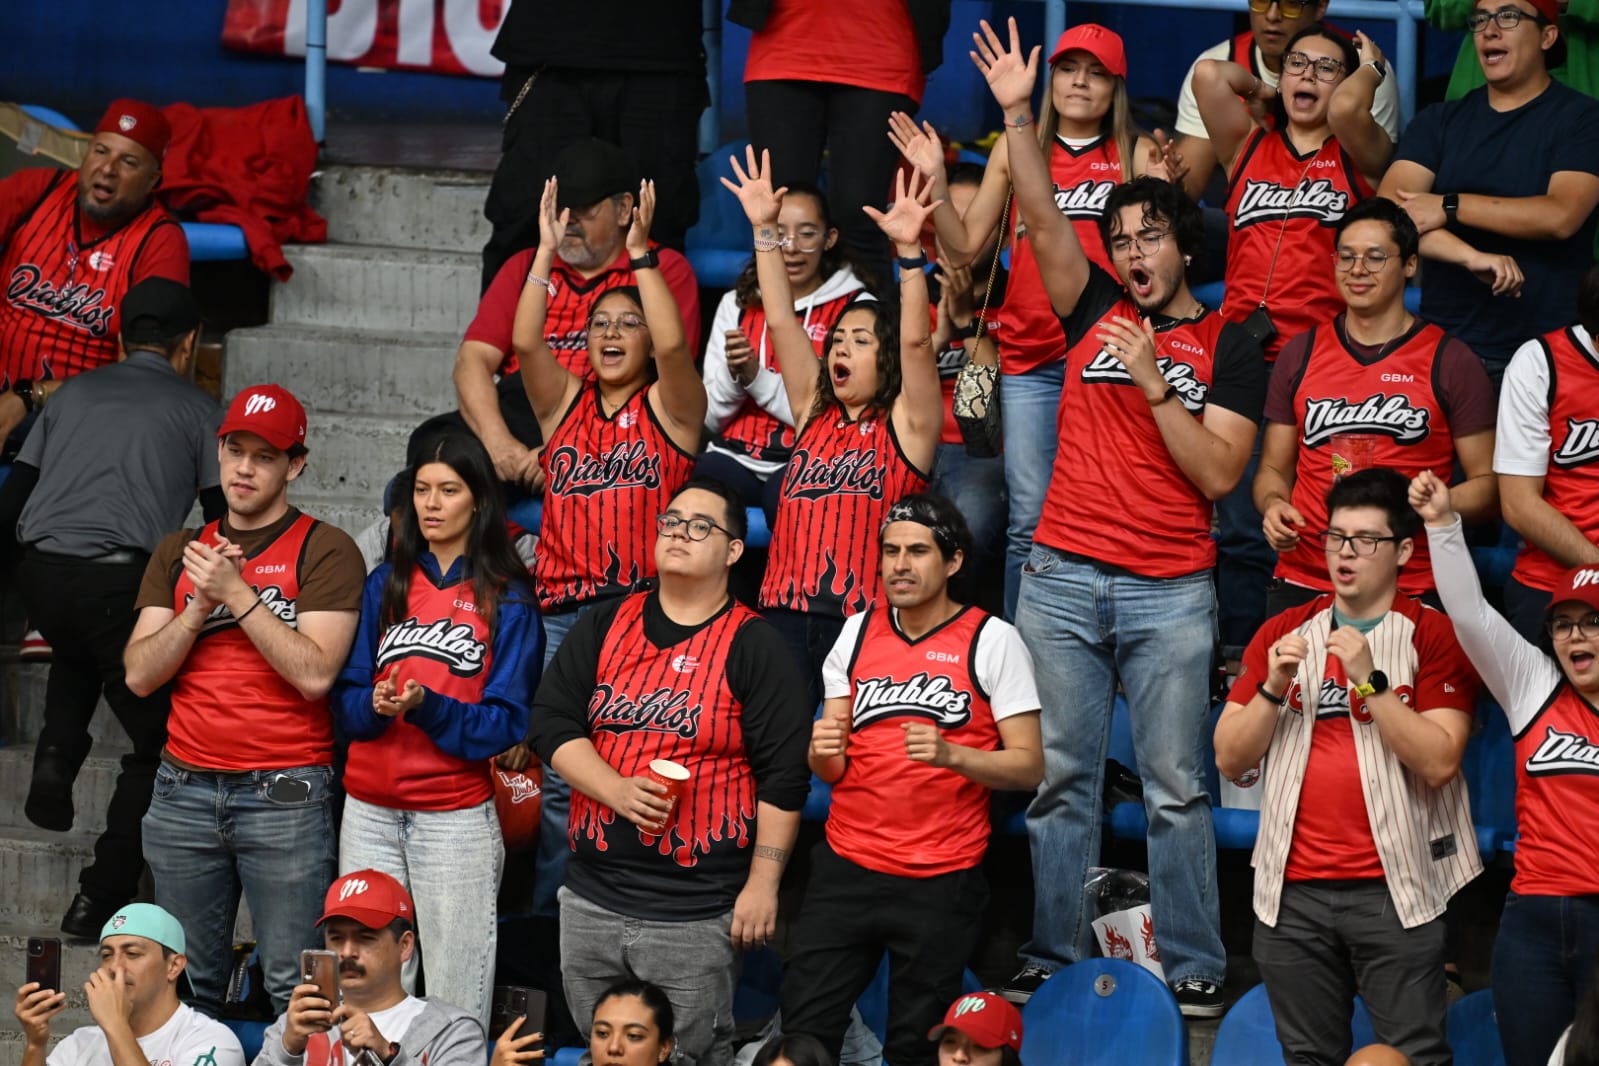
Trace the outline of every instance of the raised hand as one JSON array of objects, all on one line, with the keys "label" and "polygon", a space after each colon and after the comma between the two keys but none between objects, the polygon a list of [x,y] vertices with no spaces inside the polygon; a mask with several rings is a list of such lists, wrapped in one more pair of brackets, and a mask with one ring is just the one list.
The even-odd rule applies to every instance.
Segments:
[{"label": "raised hand", "polygon": [[774,190],[770,179],[771,171],[769,151],[763,149],[758,160],[752,145],[747,145],[745,165],[741,166],[736,156],[730,156],[729,161],[737,178],[737,184],[725,177],[720,182],[737,197],[752,225],[776,225],[786,188]]},{"label": "raised hand", "polygon": [[1450,491],[1447,485],[1430,471],[1424,470],[1411,480],[1408,495],[1409,502],[1428,526],[1444,526],[1453,522],[1455,514],[1451,504]]},{"label": "raised hand", "polygon": [[1143,176],[1153,177],[1175,184],[1181,184],[1186,177],[1189,170],[1177,145],[1164,131],[1157,129],[1152,136],[1152,141]]},{"label": "raised hand", "polygon": [[869,205],[862,208],[885,235],[899,248],[920,248],[921,235],[927,219],[943,200],[931,201],[932,180],[917,174],[909,175],[902,169],[897,172],[895,201],[886,214]]},{"label": "raised hand", "polygon": [[649,250],[649,235],[656,209],[656,194],[653,180],[645,179],[640,182],[636,203],[633,209],[631,225],[625,239],[625,244],[630,257],[637,258],[646,255]]},{"label": "raised hand", "polygon": [[924,177],[935,178],[944,170],[944,149],[936,131],[930,122],[925,122],[919,127],[913,118],[904,112],[896,111],[890,114],[888,136],[902,156]]},{"label": "raised hand", "polygon": [[1278,95],[1277,88],[1268,84],[1262,79],[1257,79],[1254,92],[1245,98],[1246,107],[1255,123],[1263,127],[1269,127],[1272,121],[1270,114],[1270,104]]},{"label": "raised hand", "polygon": [[1364,65],[1374,62],[1382,62],[1383,54],[1375,42],[1366,33],[1357,30],[1354,35],[1354,39],[1360,64]]},{"label": "raised hand", "polygon": [[973,34],[975,50],[968,54],[983,74],[993,96],[1007,116],[1030,107],[1032,95],[1038,80],[1040,47],[1035,45],[1024,60],[1015,17],[1008,18],[1009,44],[1005,47],[986,19],[980,22],[980,32]]},{"label": "raised hand", "polygon": [[540,246],[556,249],[564,238],[570,218],[570,209],[558,209],[558,183],[556,178],[552,176],[545,183],[540,201],[539,216]]},{"label": "raised hand", "polygon": [[540,1032],[520,1033],[521,1027],[526,1020],[524,1015],[513,1019],[494,1045],[490,1066],[519,1066],[544,1059],[544,1049],[539,1046],[544,1041]]}]

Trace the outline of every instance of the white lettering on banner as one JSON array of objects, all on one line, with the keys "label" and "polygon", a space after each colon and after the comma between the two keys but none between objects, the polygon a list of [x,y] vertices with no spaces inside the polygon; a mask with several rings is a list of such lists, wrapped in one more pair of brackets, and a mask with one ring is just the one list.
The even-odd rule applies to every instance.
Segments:
[{"label": "white lettering on banner", "polygon": [[[327,52],[329,60],[369,67],[421,69],[499,78],[505,67],[489,53],[511,3],[507,0],[485,3],[480,0],[342,0],[327,16]],[[230,47],[291,57],[306,55],[306,0],[230,0],[223,41]],[[393,16],[380,18],[380,13],[390,11]]]}]

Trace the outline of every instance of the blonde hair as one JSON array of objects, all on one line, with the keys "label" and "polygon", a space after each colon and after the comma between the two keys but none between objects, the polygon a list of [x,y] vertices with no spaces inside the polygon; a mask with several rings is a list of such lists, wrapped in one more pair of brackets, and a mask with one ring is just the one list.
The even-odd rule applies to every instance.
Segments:
[{"label": "blonde hair", "polygon": [[[1114,79],[1111,106],[1100,122],[1100,132],[1109,136],[1115,146],[1118,159],[1123,169],[1123,182],[1131,181],[1134,176],[1134,149],[1142,132],[1133,121],[1131,104],[1126,87],[1126,79],[1122,76],[1108,75]],[[1053,101],[1053,79],[1063,59],[1050,65],[1040,120],[1038,124],[1040,145],[1048,159],[1058,131],[1059,117]]]}]

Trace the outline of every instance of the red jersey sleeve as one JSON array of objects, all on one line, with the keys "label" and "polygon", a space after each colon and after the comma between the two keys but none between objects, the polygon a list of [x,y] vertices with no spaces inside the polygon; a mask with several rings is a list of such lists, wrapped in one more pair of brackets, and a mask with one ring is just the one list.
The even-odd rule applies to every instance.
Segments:
[{"label": "red jersey sleeve", "polygon": [[186,286],[190,284],[190,252],[185,233],[179,225],[160,225],[152,231],[147,242],[140,253],[130,282],[135,283],[153,277],[167,278]]},{"label": "red jersey sleeve", "polygon": [[1421,613],[1416,636],[1418,667],[1414,687],[1413,706],[1418,712],[1444,708],[1455,708],[1473,714],[1480,687],[1480,679],[1458,642],[1452,625],[1443,613],[1428,609]]},{"label": "red jersey sleeve", "polygon": [[59,171],[47,167],[24,169],[0,181],[0,247],[4,246],[16,228],[31,209],[41,198]]},{"label": "red jersey sleeve", "polygon": [[535,249],[527,249],[512,256],[502,267],[480,301],[476,314],[467,328],[464,340],[483,342],[506,356],[512,352],[512,334],[516,307],[535,253]]},{"label": "red jersey sleeve", "polygon": [[698,283],[689,261],[680,253],[669,248],[659,248],[658,252],[661,272],[679,307],[690,351],[697,353],[701,351],[701,320]]}]

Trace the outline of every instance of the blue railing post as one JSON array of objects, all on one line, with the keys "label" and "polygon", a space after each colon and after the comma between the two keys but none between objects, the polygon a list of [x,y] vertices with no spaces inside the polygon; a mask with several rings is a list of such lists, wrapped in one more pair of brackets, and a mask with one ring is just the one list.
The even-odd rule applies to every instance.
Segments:
[{"label": "blue railing post", "polygon": [[326,0],[308,0],[306,8],[306,41],[305,102],[314,139],[320,146],[325,138],[326,90],[326,55],[327,9]]},{"label": "blue railing post", "polygon": [[1057,41],[1066,28],[1066,7],[1065,0],[1045,0],[1045,19],[1043,49],[1041,56],[1041,65],[1047,65],[1047,60]]},{"label": "blue railing post", "polygon": [[698,137],[700,155],[708,155],[720,145],[722,34],[722,0],[703,0],[703,45],[706,56],[706,72],[710,102],[700,118]]},{"label": "blue railing post", "polygon": [[1424,10],[1419,0],[1400,0],[1401,15],[1396,19],[1396,54],[1394,58],[1394,69],[1399,72],[1398,85],[1400,97],[1402,124],[1407,124],[1414,117],[1416,106],[1416,82],[1418,75],[1418,42],[1417,21],[1424,17]]}]

